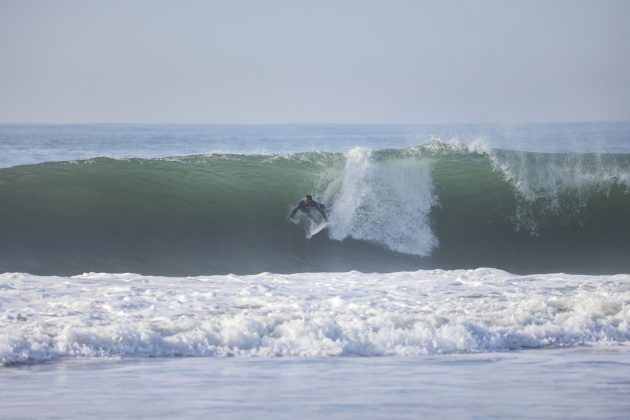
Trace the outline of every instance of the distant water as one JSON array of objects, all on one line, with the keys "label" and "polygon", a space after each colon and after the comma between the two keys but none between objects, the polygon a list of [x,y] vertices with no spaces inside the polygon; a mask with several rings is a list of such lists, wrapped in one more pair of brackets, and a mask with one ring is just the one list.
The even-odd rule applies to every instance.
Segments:
[{"label": "distant water", "polygon": [[80,160],[95,157],[136,158],[154,158],[219,153],[264,154],[283,154],[316,151],[342,152],[358,146],[374,150],[385,149],[403,149],[428,143],[436,140],[444,142],[453,141],[465,144],[480,140],[493,148],[541,152],[630,153],[630,122],[606,123],[489,125],[246,125],[159,125],[113,124],[61,125],[0,124],[0,167],[56,161]]},{"label": "distant water", "polygon": [[[492,267],[520,273],[561,272],[601,274],[630,273],[630,123],[496,126],[142,126],[129,125],[45,126],[0,125],[0,202],[0,230],[4,239],[0,244],[0,271],[71,275],[89,271],[122,272],[163,275],[252,274],[263,272],[346,271],[351,270],[393,272],[402,270]],[[308,221],[302,217],[297,226],[286,221],[291,209],[306,192],[330,206],[330,228],[307,241]]]}]

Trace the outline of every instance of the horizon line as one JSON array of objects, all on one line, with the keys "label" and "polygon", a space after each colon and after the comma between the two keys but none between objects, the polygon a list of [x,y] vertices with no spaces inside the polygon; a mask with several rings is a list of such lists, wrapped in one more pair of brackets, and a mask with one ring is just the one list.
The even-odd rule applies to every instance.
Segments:
[{"label": "horizon line", "polygon": [[585,120],[551,121],[515,122],[436,122],[432,123],[428,122],[126,122],[104,121],[72,122],[23,121],[0,121],[0,125],[39,125],[43,126],[48,125],[54,126],[73,125],[159,125],[168,126],[166,125],[214,126],[425,126],[460,125],[495,125],[499,126],[504,125],[549,125],[592,124],[615,123],[630,123],[630,119],[626,120]]}]

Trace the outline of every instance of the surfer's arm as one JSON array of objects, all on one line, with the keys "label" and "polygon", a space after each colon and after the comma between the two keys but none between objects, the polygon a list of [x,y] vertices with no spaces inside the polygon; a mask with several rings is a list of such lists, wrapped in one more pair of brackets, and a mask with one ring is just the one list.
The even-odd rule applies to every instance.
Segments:
[{"label": "surfer's arm", "polygon": [[302,208],[302,202],[300,202],[293,210],[291,214],[290,218],[293,218],[297,212],[298,211]]}]

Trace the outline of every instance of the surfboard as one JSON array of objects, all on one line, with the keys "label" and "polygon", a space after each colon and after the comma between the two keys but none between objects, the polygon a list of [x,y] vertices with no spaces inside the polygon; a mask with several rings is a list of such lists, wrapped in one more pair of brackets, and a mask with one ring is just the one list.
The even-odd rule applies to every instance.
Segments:
[{"label": "surfboard", "polygon": [[331,222],[325,222],[317,224],[318,223],[312,222],[311,223],[310,229],[307,234],[307,238],[309,239],[316,235],[318,233],[325,229],[329,224]]},{"label": "surfboard", "polygon": [[310,227],[306,237],[309,239],[315,235],[320,232],[328,226],[329,222],[324,219],[318,211],[308,209],[311,216],[310,219]]}]

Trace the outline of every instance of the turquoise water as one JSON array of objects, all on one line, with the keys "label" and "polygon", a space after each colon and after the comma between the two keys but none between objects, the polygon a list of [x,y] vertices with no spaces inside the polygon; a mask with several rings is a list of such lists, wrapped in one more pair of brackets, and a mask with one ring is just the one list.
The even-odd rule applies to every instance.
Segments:
[{"label": "turquoise water", "polygon": [[[166,275],[241,274],[355,270],[388,272],[434,268],[450,269],[492,267],[520,273],[557,272],[605,274],[630,272],[630,154],[610,153],[529,152],[494,149],[479,141],[469,144],[433,141],[427,145],[403,149],[370,149],[359,147],[342,152],[308,152],[277,155],[241,154],[192,155],[163,158],[102,158],[16,166],[0,170],[0,230],[5,240],[0,243],[0,271],[69,275],[92,271]],[[329,205],[331,223],[326,231],[308,241],[308,221],[303,216],[295,226],[286,219],[298,200],[307,192]]]}]

